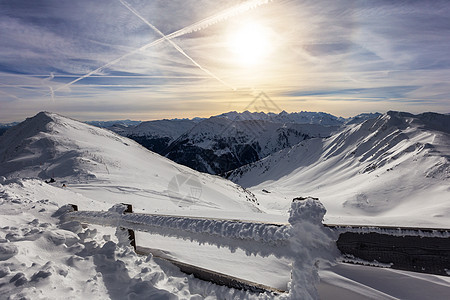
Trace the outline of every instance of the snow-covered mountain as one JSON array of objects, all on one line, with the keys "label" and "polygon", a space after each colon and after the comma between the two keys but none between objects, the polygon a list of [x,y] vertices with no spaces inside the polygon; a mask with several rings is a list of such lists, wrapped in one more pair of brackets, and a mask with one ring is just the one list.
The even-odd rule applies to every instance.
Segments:
[{"label": "snow-covered mountain", "polygon": [[374,119],[382,115],[383,114],[377,113],[361,113],[363,114],[359,114],[353,117],[348,118],[345,120],[345,124],[347,125],[354,124],[358,124],[370,119]]},{"label": "snow-covered mountain", "polygon": [[267,121],[284,124],[284,123],[307,124],[316,124],[326,126],[338,126],[344,123],[345,119],[337,117],[327,113],[321,112],[311,112],[305,111],[289,113],[283,111],[278,114],[274,113],[254,112],[245,111],[241,113],[235,111],[231,111],[217,116],[222,117],[235,121],[250,120],[258,120]]},{"label": "snow-covered mountain", "polygon": [[381,223],[401,225],[414,224],[413,226],[450,226],[450,116],[434,113],[413,114],[391,111],[375,119],[368,120],[361,124],[349,125],[343,130],[326,139],[312,139],[306,140],[291,148],[285,149],[262,160],[242,167],[229,174],[228,178],[258,194],[260,202],[270,207],[285,210],[292,197],[306,195],[319,197],[324,203],[328,211],[327,217],[330,222]]},{"label": "snow-covered mountain", "polygon": [[174,119],[170,120],[164,119],[165,120],[145,121],[136,126],[132,126],[126,127],[117,125],[107,128],[123,136],[129,137],[148,149],[157,153],[164,155],[170,144],[178,138],[184,133],[188,131],[200,121],[199,119],[187,120],[189,119]]},{"label": "snow-covered mountain", "polygon": [[142,121],[136,121],[127,119],[125,120],[120,120],[100,121],[89,121],[85,122],[85,123],[99,127],[106,128],[108,128],[114,126],[120,126],[124,127],[135,126],[139,125],[141,122]]},{"label": "snow-covered mountain", "polygon": [[294,145],[306,139],[317,137],[327,137],[339,127],[313,124],[279,123],[262,120],[233,120],[223,117],[212,117],[198,123],[190,130],[182,135],[170,145],[164,154],[169,158],[179,163],[203,172],[214,174],[220,174],[237,168],[241,166],[258,160],[270,154]]},{"label": "snow-covered mountain", "polygon": [[245,111],[241,112],[232,111],[206,119],[197,118],[190,120],[184,119],[161,120],[144,122],[136,126],[124,126],[117,124],[109,128],[111,130],[121,135],[131,138],[147,148],[171,159],[176,162],[190,167],[199,171],[214,174],[222,174],[226,172],[263,158],[268,155],[296,144],[303,140],[315,137],[327,137],[346,122],[357,124],[371,118],[376,118],[379,114],[368,113],[345,119],[321,112],[300,112],[288,113],[284,111],[278,114],[274,113],[254,112]]},{"label": "snow-covered mountain", "polygon": [[[274,294],[253,294],[208,283],[182,273],[175,267],[150,255],[146,257],[138,255],[120,237],[120,230],[103,226],[85,225],[73,221],[65,222],[59,219],[67,203],[77,204],[81,211],[107,209],[118,203],[132,203],[134,211],[262,221],[285,222],[286,216],[261,213],[254,204],[254,197],[235,184],[215,176],[196,172],[149,151],[133,141],[111,132],[51,113],[41,113],[10,129],[0,140],[0,299],[273,299]],[[314,164],[313,149],[339,166],[328,174],[324,169],[322,181],[332,183],[337,178],[346,179],[346,166],[333,159],[333,152],[337,157],[348,148],[355,149],[354,158],[363,157],[365,148],[371,145],[379,138],[394,144],[397,133],[389,129],[396,126],[415,143],[426,145],[422,150],[420,145],[401,155],[404,146],[400,141],[396,146],[383,148],[376,145],[374,154],[404,157],[400,162],[408,163],[409,154],[418,159],[417,166],[427,166],[435,171],[428,174],[435,177],[432,182],[436,192],[424,187],[425,192],[432,191],[435,197],[441,188],[442,203],[448,196],[448,133],[448,120],[434,114],[417,116],[391,113],[375,121],[368,121],[361,125],[352,125],[342,132],[327,139],[310,139],[291,149],[292,153],[306,154],[304,158],[290,155],[287,149],[263,161],[268,161],[284,153],[288,161],[279,163],[278,175],[271,167],[265,174],[279,182],[281,188],[290,188],[291,194],[304,194],[301,185],[292,177],[292,185],[281,180],[283,170]],[[318,287],[320,299],[445,299],[450,288],[449,277],[339,263],[319,271],[321,282]],[[279,288],[285,288],[291,277],[292,261],[272,257],[250,256],[238,248],[233,252],[210,245],[200,245],[189,241],[136,232],[138,245],[154,248],[175,259],[249,280]],[[293,199],[284,200],[275,183],[264,182],[271,187],[261,194],[267,212],[279,212],[284,204]],[[427,217],[426,205],[433,211],[441,210],[439,218],[448,220],[448,208],[432,199],[421,199],[424,203],[411,203]],[[383,169],[390,166],[389,161],[385,164],[355,175],[384,175]],[[351,212],[362,214],[366,220],[371,207],[362,207]],[[432,167],[443,153],[447,155],[441,165]],[[56,182],[48,184],[41,179],[55,178]],[[347,180],[342,180],[342,191],[348,188]],[[401,165],[388,172],[395,172],[405,167]],[[392,191],[395,197],[395,190],[385,190],[386,196]],[[296,150],[308,146],[310,151]],[[329,151],[323,154],[321,146]],[[343,213],[342,218],[351,218]],[[305,231],[311,227],[306,223]]]},{"label": "snow-covered mountain", "polygon": [[98,197],[95,193],[99,190],[106,190],[110,192],[101,194],[102,200],[109,204],[123,201],[127,191],[134,191],[132,198],[128,200],[140,207],[146,207],[142,203],[151,201],[154,210],[172,210],[182,207],[192,207],[199,206],[203,209],[217,209],[257,211],[254,196],[233,183],[223,179],[198,172],[177,164],[159,155],[149,151],[135,142],[105,129],[99,128],[52,113],[42,112],[11,129],[0,137],[0,175],[9,178],[38,178],[48,180],[53,177],[59,185],[64,184],[72,189],[83,189],[85,193],[91,190],[93,198]]},{"label": "snow-covered mountain", "polygon": [[8,129],[18,124],[20,122],[14,122],[12,123],[0,123],[0,136],[4,134]]}]

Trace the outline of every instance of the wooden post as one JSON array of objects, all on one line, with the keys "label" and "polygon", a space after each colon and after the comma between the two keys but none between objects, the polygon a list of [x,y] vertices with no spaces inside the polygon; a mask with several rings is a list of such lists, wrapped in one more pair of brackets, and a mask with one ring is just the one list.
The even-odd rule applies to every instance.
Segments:
[{"label": "wooden post", "polygon": [[[135,252],[137,250],[135,234],[134,230],[130,229],[127,229],[128,233],[129,241],[130,239],[130,245],[134,248]],[[128,213],[132,213],[133,212],[132,205],[130,204],[121,203],[126,206],[127,206],[127,209],[123,212],[124,214]],[[123,229],[125,230],[124,227]]]},{"label": "wooden post", "polygon": [[318,299],[319,295],[316,286],[319,282],[318,269],[317,261],[324,260],[333,261],[338,253],[335,243],[334,233],[328,228],[325,228],[322,223],[323,218],[326,212],[325,208],[317,198],[309,197],[300,197],[294,199],[291,205],[289,220],[288,220],[291,225],[291,234],[290,243],[295,255],[292,266],[291,277],[291,281],[289,289],[289,299]]}]

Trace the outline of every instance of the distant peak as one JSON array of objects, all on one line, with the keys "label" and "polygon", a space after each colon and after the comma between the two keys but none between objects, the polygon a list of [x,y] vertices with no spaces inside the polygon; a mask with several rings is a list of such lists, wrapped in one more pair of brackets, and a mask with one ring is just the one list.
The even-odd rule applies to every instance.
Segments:
[{"label": "distant peak", "polygon": [[43,112],[40,112],[34,116],[30,118],[26,119],[29,120],[33,120],[43,122],[49,122],[54,121],[54,119],[56,114],[49,112],[45,111],[41,111]]},{"label": "distant peak", "polygon": [[393,117],[414,117],[414,115],[410,113],[398,111],[388,111],[386,114]]}]

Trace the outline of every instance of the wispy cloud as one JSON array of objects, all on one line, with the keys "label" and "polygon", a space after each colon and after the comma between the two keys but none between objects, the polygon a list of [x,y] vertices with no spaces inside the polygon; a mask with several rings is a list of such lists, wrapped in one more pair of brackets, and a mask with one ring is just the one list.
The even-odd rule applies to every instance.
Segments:
[{"label": "wispy cloud", "polygon": [[[69,115],[77,113],[82,109],[100,114],[103,105],[104,115],[123,112],[128,115],[147,113],[149,118],[200,114],[205,115],[225,109],[241,110],[252,100],[250,90],[264,90],[284,110],[321,110],[340,115],[348,115],[350,102],[353,111],[396,109],[417,112],[424,110],[448,112],[450,89],[447,80],[450,75],[450,39],[450,3],[446,1],[287,1],[218,1],[209,0],[191,1],[147,1],[127,0],[130,10],[119,1],[98,0],[94,2],[85,0],[65,2],[16,0],[0,2],[0,121],[13,121],[44,109],[58,111]],[[270,28],[271,54],[260,64],[250,67],[239,65],[227,46],[226,36],[250,20]],[[236,88],[237,92],[230,91],[229,86]],[[228,87],[216,79],[227,83]]]}]

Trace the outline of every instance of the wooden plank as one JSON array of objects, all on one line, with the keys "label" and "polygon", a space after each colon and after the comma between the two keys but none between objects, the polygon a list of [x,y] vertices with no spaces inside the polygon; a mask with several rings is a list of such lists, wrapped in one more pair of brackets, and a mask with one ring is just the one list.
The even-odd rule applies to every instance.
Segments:
[{"label": "wooden plank", "polygon": [[154,249],[137,246],[136,254],[147,255],[151,253],[154,257],[170,263],[179,268],[182,272],[190,275],[191,274],[195,277],[202,280],[211,282],[215,284],[241,290],[245,290],[256,293],[269,293],[280,294],[285,293],[285,291],[260,284],[228,275],[203,268],[178,261],[168,257],[161,251],[157,249]]},{"label": "wooden plank", "polygon": [[369,233],[365,233],[346,232],[340,234],[337,244],[338,249],[345,255],[351,255],[355,257],[369,262],[376,261],[385,264],[392,264],[392,268],[397,269],[425,273],[448,276],[447,270],[450,270],[450,238],[411,236],[394,236],[386,234],[381,234],[373,232]]}]

